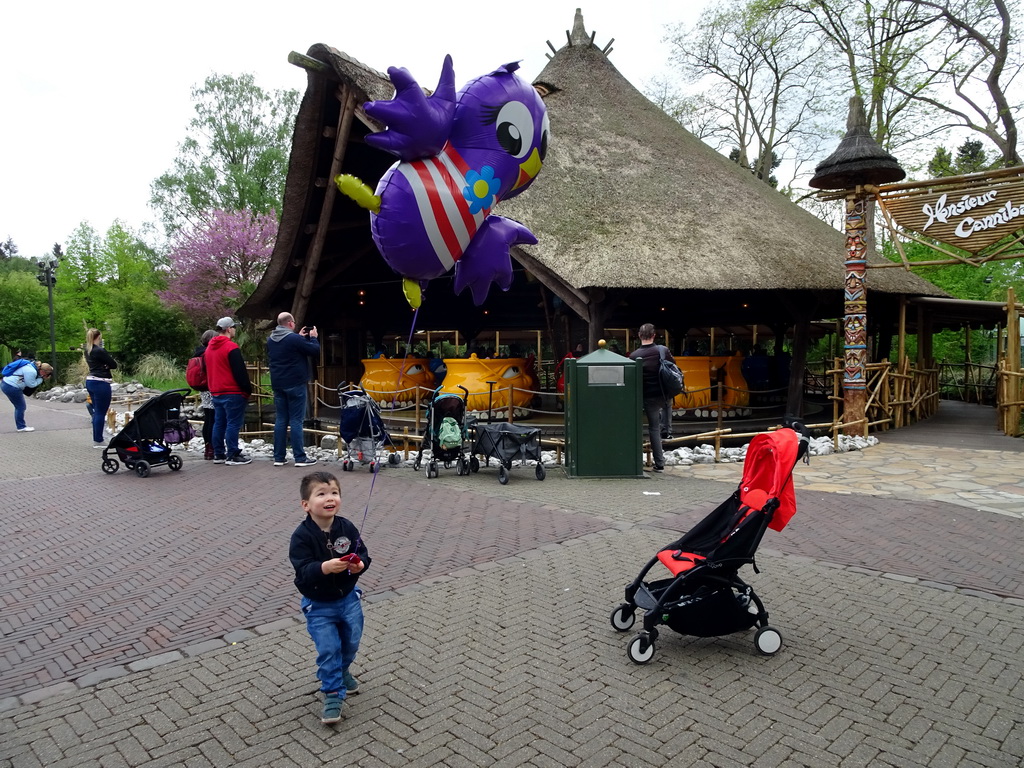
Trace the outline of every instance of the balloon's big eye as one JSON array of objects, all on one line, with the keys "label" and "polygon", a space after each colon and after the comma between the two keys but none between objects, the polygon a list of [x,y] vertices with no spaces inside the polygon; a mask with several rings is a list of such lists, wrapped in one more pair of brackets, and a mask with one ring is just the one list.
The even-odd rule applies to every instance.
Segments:
[{"label": "balloon's big eye", "polygon": [[532,147],[534,136],[533,117],[526,105],[521,102],[513,101],[502,106],[495,121],[496,129],[496,138],[500,146],[514,158],[520,159],[526,156]]}]

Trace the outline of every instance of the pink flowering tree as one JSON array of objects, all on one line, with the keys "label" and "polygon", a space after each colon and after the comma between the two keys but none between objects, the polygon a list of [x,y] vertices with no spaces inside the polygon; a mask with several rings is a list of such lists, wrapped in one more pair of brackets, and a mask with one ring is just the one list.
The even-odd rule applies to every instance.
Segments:
[{"label": "pink flowering tree", "polygon": [[181,307],[199,327],[210,326],[219,317],[233,313],[255,288],[269,263],[276,239],[278,225],[274,212],[254,215],[246,211],[232,211],[214,210],[207,221],[182,232],[177,239],[169,255],[168,289],[158,293],[164,303]]}]

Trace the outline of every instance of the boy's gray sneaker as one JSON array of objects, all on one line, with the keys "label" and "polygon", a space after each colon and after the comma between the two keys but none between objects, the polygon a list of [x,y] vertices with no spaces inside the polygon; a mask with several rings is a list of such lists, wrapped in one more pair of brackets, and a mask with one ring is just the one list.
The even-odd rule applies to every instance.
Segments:
[{"label": "boy's gray sneaker", "polygon": [[343,704],[343,700],[338,693],[327,693],[325,698],[321,722],[325,724],[332,724],[340,721]]},{"label": "boy's gray sneaker", "polygon": [[239,454],[235,456],[227,459],[225,463],[231,466],[241,465],[245,465],[251,463],[252,459],[248,456],[244,454]]},{"label": "boy's gray sneaker", "polygon": [[351,675],[347,669],[343,671],[343,682],[349,694],[357,694],[359,687],[359,681]]},{"label": "boy's gray sneaker", "polygon": [[312,460],[307,458],[300,461],[299,460],[295,461],[295,467],[303,467],[314,466],[318,463],[317,460]]}]

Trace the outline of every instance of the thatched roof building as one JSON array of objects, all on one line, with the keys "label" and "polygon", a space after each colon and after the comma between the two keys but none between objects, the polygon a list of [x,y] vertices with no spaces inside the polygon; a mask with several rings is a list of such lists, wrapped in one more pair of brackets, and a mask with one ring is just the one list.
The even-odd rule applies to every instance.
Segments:
[{"label": "thatched roof building", "polygon": [[[444,280],[433,281],[418,319],[419,328],[457,328],[469,335],[490,328],[556,328],[559,312],[570,317],[573,337],[598,337],[603,327],[632,327],[649,321],[683,335],[690,326],[753,323],[782,327],[810,318],[834,318],[843,315],[844,236],[696,138],[633,87],[593,42],[578,11],[567,41],[535,80],[549,111],[552,136],[543,170],[528,192],[498,205],[494,213],[522,221],[537,235],[538,245],[512,249],[517,275],[508,294],[492,288],[484,307],[473,307],[467,293],[455,299]],[[291,309],[300,320],[345,333],[357,347],[371,334],[408,332],[410,314],[399,289],[399,280],[378,255],[370,238],[368,214],[335,192],[330,179],[338,172],[352,173],[373,186],[395,158],[365,145],[363,136],[379,128],[359,108],[368,99],[390,98],[393,90],[385,76],[322,44],[308,50],[309,85],[298,115],[279,238],[270,267],[241,314],[268,319],[282,309]],[[892,320],[899,296],[943,296],[943,292],[914,274],[890,268],[869,273],[872,323]]]}]

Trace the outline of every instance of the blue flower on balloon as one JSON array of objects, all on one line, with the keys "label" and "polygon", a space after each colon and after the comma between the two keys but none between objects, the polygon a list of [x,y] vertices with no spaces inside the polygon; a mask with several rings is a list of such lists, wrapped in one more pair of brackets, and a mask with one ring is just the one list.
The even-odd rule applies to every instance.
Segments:
[{"label": "blue flower on balloon", "polygon": [[464,196],[470,205],[470,213],[475,214],[485,208],[490,208],[494,203],[494,198],[501,186],[501,178],[494,178],[494,169],[490,166],[483,166],[479,173],[471,169],[466,175],[467,186],[463,190]]}]

